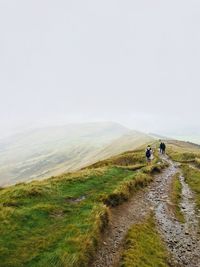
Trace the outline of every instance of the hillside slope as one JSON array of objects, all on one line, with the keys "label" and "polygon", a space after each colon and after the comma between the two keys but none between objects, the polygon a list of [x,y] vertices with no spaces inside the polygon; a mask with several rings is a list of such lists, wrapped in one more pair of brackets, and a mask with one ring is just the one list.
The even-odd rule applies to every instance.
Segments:
[{"label": "hillside slope", "polygon": [[19,181],[24,181],[36,178],[46,177],[55,174],[61,173],[69,169],[74,169],[74,166],[78,166],[82,159],[91,155],[115,139],[118,138],[130,130],[116,123],[106,122],[104,123],[69,124],[65,126],[55,127],[50,127],[32,130],[23,134],[19,134],[9,138],[0,141],[0,185],[15,183]]},{"label": "hillside slope", "polygon": [[98,153],[93,159],[95,161],[97,161],[103,159],[109,158],[109,157],[117,155],[126,151],[133,150],[142,146],[148,143],[152,143],[154,140],[154,138],[148,135],[141,132],[135,131],[131,131],[122,136],[112,142]]},{"label": "hillside slope", "polygon": [[[70,173],[55,177],[42,181],[35,181],[25,184],[20,184],[0,190],[0,219],[1,223],[0,234],[0,261],[2,267],[42,267],[46,266],[59,267],[82,267],[87,266],[93,254],[101,233],[108,223],[109,211],[108,207],[117,205],[128,199],[132,193],[142,187],[146,186],[153,178],[148,174],[153,171],[154,165],[150,168],[144,168],[139,172],[133,170],[133,166],[141,165],[140,168],[144,167],[145,161],[144,150],[135,152],[131,152],[115,157],[115,161],[109,160],[109,166],[94,167],[70,174]],[[128,168],[125,158],[128,160],[131,169]],[[156,170],[162,166],[155,163]]]},{"label": "hillside slope", "polygon": [[51,127],[35,130],[25,134],[15,136],[0,143],[0,186],[36,179],[58,175],[65,172],[77,170],[81,168],[97,161],[120,153],[128,150],[132,150],[153,139],[152,138],[142,133],[134,131],[131,131],[127,128],[116,123],[106,122],[108,123],[99,123],[73,124],[61,127]]}]

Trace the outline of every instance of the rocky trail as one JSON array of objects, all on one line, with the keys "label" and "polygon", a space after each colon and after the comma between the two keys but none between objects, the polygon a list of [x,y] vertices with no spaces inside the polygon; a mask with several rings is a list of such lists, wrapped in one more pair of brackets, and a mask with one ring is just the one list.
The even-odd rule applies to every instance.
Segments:
[{"label": "rocky trail", "polygon": [[195,212],[195,206],[192,192],[184,180],[184,176],[180,176],[180,180],[182,185],[182,196],[181,209],[185,218],[185,223],[180,223],[175,217],[171,209],[170,192],[172,179],[175,174],[180,171],[177,164],[173,162],[166,157],[162,158],[169,163],[169,167],[164,170],[161,174],[157,175],[152,183],[144,190],[142,190],[137,193],[127,202],[111,210],[111,216],[109,225],[103,236],[95,257],[90,267],[118,267],[123,246],[125,236],[129,228],[135,224],[140,222],[152,211],[154,211],[157,223],[158,230],[162,236],[172,256],[170,264],[171,266],[200,267],[200,233],[198,227],[198,216]]}]

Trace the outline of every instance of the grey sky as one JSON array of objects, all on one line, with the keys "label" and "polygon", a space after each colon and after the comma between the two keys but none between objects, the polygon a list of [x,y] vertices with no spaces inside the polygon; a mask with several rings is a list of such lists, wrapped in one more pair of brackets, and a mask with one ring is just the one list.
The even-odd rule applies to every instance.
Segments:
[{"label": "grey sky", "polygon": [[196,0],[151,0],[125,0],[121,1],[113,0],[90,1],[77,0],[0,0],[0,105],[1,135],[23,125],[38,125],[85,121],[108,120],[118,121],[132,128],[148,131],[187,133],[191,131],[200,131],[199,117],[200,109],[199,101],[200,93],[200,2]]}]

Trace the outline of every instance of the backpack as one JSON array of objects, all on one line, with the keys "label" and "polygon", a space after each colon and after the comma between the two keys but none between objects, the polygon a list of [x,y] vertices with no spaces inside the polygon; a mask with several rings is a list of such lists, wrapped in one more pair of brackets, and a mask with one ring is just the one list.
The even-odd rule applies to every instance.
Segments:
[{"label": "backpack", "polygon": [[150,158],[151,154],[151,153],[150,149],[147,149],[146,153],[146,157],[149,158]]}]

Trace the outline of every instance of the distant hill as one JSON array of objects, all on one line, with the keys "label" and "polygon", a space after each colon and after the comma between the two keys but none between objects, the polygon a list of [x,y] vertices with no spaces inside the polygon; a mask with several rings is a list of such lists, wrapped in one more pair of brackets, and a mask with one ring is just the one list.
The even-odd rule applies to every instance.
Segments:
[{"label": "distant hill", "polygon": [[174,139],[185,141],[192,142],[200,145],[200,135],[196,134],[193,134],[189,135],[176,135],[172,136],[174,137]]},{"label": "distant hill", "polygon": [[170,138],[167,137],[159,134],[153,133],[149,133],[149,136],[153,136],[151,137],[162,140],[166,140]]},{"label": "distant hill", "polygon": [[53,127],[49,127],[33,130],[4,139],[0,140],[0,186],[3,186],[23,181],[28,181],[34,179],[39,179],[79,169],[101,159],[112,156],[127,150],[131,150],[153,139],[147,135],[135,131],[131,131],[127,128],[119,124],[111,122],[100,122],[96,123],[70,124],[65,126]]},{"label": "distant hill", "polygon": [[117,155],[123,152],[136,149],[143,145],[153,141],[155,139],[154,138],[148,135],[141,132],[135,131],[129,131],[129,132],[120,137],[112,142],[107,146],[100,151],[95,157],[94,155],[93,161],[97,161],[99,160],[108,158],[112,156]]},{"label": "distant hill", "polygon": [[177,140],[172,140],[168,139],[170,140],[166,140],[166,144],[170,147],[174,148],[177,151],[191,152],[192,153],[199,152],[200,148],[200,145],[192,142],[189,142]]},{"label": "distant hill", "polygon": [[53,127],[49,127],[33,130],[4,139],[0,140],[0,186],[4,185],[46,176],[54,174],[58,174],[70,169],[71,170],[78,166],[82,159],[91,155],[112,141],[118,138],[129,131],[129,129],[119,124],[110,122],[101,122],[97,123],[69,124],[65,126]]}]

